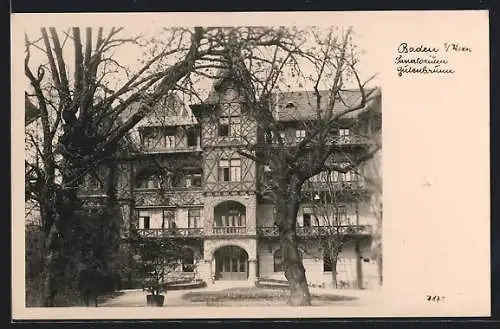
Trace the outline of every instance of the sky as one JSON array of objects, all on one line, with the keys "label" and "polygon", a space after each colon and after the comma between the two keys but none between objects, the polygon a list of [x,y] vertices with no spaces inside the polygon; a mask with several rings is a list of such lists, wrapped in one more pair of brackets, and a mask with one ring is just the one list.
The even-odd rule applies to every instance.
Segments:
[{"label": "sky", "polygon": [[[355,35],[354,42],[362,53],[360,56],[359,73],[362,81],[366,80],[377,73],[377,56],[375,55],[376,43],[376,38],[372,37],[373,31],[369,26],[358,24],[353,27]],[[144,49],[136,44],[125,44],[116,49],[114,57],[120,64],[133,69],[140,67],[139,60],[142,58]],[[159,31],[162,29],[162,25],[154,22],[150,22],[145,24],[126,24],[126,22],[122,22],[123,30],[120,35],[125,38],[141,35],[148,37],[157,36]],[[44,54],[40,50],[32,49],[30,63],[33,68],[44,61],[46,61]],[[33,25],[25,26],[25,31],[31,41],[40,38],[40,25]],[[66,47],[64,55],[68,64],[73,62],[72,48]],[[65,40],[62,32],[73,25],[57,26],[61,40]],[[367,85],[371,86],[379,84],[379,79],[377,77]],[[209,85],[204,84],[199,86],[203,89],[210,89]],[[82,25],[82,35],[85,33]],[[26,83],[30,82],[25,78]],[[71,46],[70,41],[67,45]],[[71,70],[71,66],[67,69]]]}]

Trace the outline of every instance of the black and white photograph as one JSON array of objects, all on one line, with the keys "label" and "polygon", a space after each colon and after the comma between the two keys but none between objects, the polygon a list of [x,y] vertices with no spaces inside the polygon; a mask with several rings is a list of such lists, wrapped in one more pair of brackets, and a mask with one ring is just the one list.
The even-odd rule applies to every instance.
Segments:
[{"label": "black and white photograph", "polygon": [[[22,287],[23,311],[65,309],[90,314],[106,310],[103,315],[134,308],[135,316],[173,317],[203,309],[203,313],[242,317],[246,309],[261,310],[271,318],[285,308],[290,316],[297,316],[296,309],[331,310],[335,316],[349,316],[358,309],[375,309],[387,304],[383,289],[388,285],[411,285],[420,279],[403,275],[414,266],[423,272],[430,271],[418,258],[412,263],[412,254],[401,255],[393,237],[412,236],[411,229],[395,231],[405,221],[415,222],[416,207],[429,210],[421,225],[436,221],[444,210],[433,211],[423,198],[390,186],[404,183],[397,178],[416,174],[419,188],[436,186],[442,194],[446,180],[436,181],[432,164],[412,165],[430,170],[421,177],[418,170],[397,165],[392,158],[416,158],[424,144],[402,146],[395,153],[394,144],[409,137],[395,134],[395,128],[410,133],[418,129],[393,117],[412,117],[394,111],[395,85],[412,80],[459,79],[463,56],[457,65],[438,51],[450,51],[441,43],[433,48],[400,40],[388,46],[371,24],[355,24],[367,17],[308,24],[293,24],[268,19],[232,20],[185,20],[177,13],[177,24],[163,24],[161,13],[148,20],[147,13],[133,20],[107,18],[103,13],[99,18],[74,20],[69,14],[59,23],[56,16],[19,17],[16,98],[24,117],[24,153],[19,149],[24,165],[24,220],[13,217],[24,250],[16,258],[22,268],[14,275]],[[451,296],[431,289],[417,298],[442,305]],[[441,118],[439,113],[420,142],[425,144]],[[443,257],[444,252],[436,243],[427,254]],[[419,100],[398,99],[399,112],[409,103]],[[442,159],[432,147],[424,149],[428,156]],[[465,53],[471,45],[447,45]],[[402,275],[394,275],[395,262],[402,268]],[[436,230],[426,240],[435,244]],[[392,191],[390,200],[385,193],[386,186]],[[391,133],[388,155],[384,150]],[[402,94],[413,94],[401,85]],[[415,204],[402,210],[411,199]],[[384,210],[389,210],[389,225]]]}]

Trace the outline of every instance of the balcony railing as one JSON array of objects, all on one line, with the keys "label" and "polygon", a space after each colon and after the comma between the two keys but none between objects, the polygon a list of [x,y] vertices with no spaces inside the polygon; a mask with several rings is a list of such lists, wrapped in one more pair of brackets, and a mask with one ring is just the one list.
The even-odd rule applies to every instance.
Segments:
[{"label": "balcony railing", "polygon": [[247,227],[243,226],[228,226],[224,227],[213,227],[212,233],[215,235],[242,235],[247,234]]},{"label": "balcony railing", "polygon": [[203,196],[202,187],[192,187],[190,188],[179,188],[167,190],[155,189],[142,189],[136,188],[134,191],[134,197],[136,202],[136,206],[176,206],[183,205],[202,204]]},{"label": "balcony railing", "polygon": [[361,179],[354,181],[338,181],[334,182],[322,181],[308,181],[303,187],[304,190],[316,190],[341,191],[356,191],[364,189],[365,187],[364,181]]},{"label": "balcony railing", "polygon": [[[368,235],[372,233],[372,225],[345,225],[336,227],[332,226],[324,226],[302,227],[297,227],[296,232],[298,236],[324,236],[337,234],[356,235]],[[279,236],[278,227],[274,226],[270,227],[258,227],[257,230],[259,236],[266,237],[270,237]]]},{"label": "balcony railing", "polygon": [[[332,144],[341,145],[364,145],[370,141],[368,137],[357,135],[345,135],[343,136],[334,136],[331,140],[326,143],[330,145]],[[288,146],[295,146],[302,140],[293,139],[284,137],[283,141],[283,145]],[[263,143],[267,144],[276,145],[282,145],[276,140],[271,141],[264,138]]]},{"label": "balcony railing", "polygon": [[174,237],[199,237],[203,235],[203,228],[164,228],[166,229],[158,228],[154,228],[152,229],[137,229],[136,231],[139,236],[145,238],[153,238]]},{"label": "balcony railing", "polygon": [[338,145],[342,145],[363,144],[367,143],[369,140],[368,138],[363,136],[357,135],[346,135],[342,136],[339,136],[334,139],[334,143]]},{"label": "balcony railing", "polygon": [[150,154],[159,153],[182,153],[197,152],[201,152],[202,150],[200,145],[187,146],[185,145],[179,145],[175,146],[171,145],[167,146],[163,145],[151,145],[144,144],[146,145],[143,145],[142,153]]}]

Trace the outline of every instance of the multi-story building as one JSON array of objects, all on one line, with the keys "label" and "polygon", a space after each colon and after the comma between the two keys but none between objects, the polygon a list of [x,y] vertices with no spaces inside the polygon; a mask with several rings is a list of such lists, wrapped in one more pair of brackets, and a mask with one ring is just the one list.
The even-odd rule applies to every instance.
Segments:
[{"label": "multi-story building", "polygon": [[[264,198],[263,181],[267,169],[237,152],[239,148],[263,142],[258,122],[244,107],[230,80],[223,80],[215,84],[207,99],[201,104],[186,105],[174,96],[166,97],[165,103],[159,103],[153,115],[143,120],[134,133],[141,146],[140,151],[128,156],[119,164],[120,198],[124,205],[124,224],[137,235],[154,239],[178,239],[179,243],[189,245],[192,252],[184,257],[180,272],[192,273],[210,283],[214,280],[256,280],[260,278],[284,278],[277,226],[274,224],[275,206]],[[338,215],[343,218],[349,237],[340,255],[337,268],[339,282],[345,286],[369,288],[377,284],[377,265],[372,256],[372,236],[378,223],[369,204],[373,193],[360,172],[332,175],[330,182],[339,186],[343,196],[338,205]],[[322,225],[314,220],[315,216],[311,206],[306,202],[300,206],[297,221],[297,234],[300,239],[303,260],[309,283],[328,286],[331,279],[331,262],[316,241]],[[315,101],[311,101],[311,93],[305,91],[279,94],[275,115],[285,128],[281,134],[286,143],[293,146],[306,135],[300,123],[315,116]],[[351,113],[334,132],[336,142],[345,146],[346,154],[363,151],[367,141],[361,136],[374,127],[380,129],[380,101],[369,103],[375,109],[363,117]],[[321,193],[324,175],[318,175],[304,188],[304,192]],[[338,110],[347,104],[359,101],[360,91],[346,91],[342,102],[337,102]]]}]

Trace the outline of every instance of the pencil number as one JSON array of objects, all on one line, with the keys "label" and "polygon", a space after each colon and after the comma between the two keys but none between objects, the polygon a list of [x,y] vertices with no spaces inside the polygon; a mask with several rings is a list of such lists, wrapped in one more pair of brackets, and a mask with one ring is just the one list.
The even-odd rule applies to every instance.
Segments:
[{"label": "pencil number", "polygon": [[426,295],[426,300],[429,302],[443,302],[445,300],[445,296],[431,295]]}]

